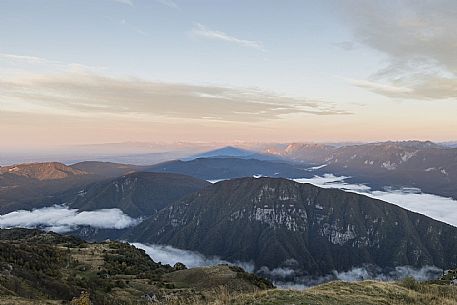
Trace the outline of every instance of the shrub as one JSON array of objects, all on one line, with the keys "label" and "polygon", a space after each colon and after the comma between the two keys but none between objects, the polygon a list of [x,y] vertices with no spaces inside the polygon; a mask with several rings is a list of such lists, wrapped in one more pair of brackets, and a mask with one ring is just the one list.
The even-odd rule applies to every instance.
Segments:
[{"label": "shrub", "polygon": [[418,291],[420,287],[420,283],[412,277],[410,276],[406,277],[401,281],[401,286],[405,287],[405,288],[413,290]]}]

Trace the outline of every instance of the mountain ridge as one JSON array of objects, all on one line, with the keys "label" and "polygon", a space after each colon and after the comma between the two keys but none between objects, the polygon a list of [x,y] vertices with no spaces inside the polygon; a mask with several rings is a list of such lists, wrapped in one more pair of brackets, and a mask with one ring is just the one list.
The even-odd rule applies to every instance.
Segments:
[{"label": "mountain ridge", "polygon": [[263,160],[220,157],[221,158],[199,158],[187,161],[177,160],[162,163],[146,168],[145,171],[156,172],[173,172],[208,180],[238,178],[256,175],[276,177],[295,177],[300,178],[313,176],[310,172],[305,169],[308,167],[302,164],[299,165],[286,162]]},{"label": "mountain ridge", "polygon": [[400,265],[422,266],[429,265],[446,266],[457,260],[457,228],[431,219],[423,215],[411,212],[391,204],[364,196],[335,189],[322,189],[313,185],[296,183],[287,179],[273,178],[241,178],[221,182],[190,195],[158,213],[131,230],[126,236],[134,241],[169,244],[179,248],[198,251],[207,255],[217,255],[229,261],[253,259],[257,269],[263,266],[273,268],[293,266],[305,273],[323,274],[337,270],[346,270],[362,264],[373,264],[382,267],[392,267]]},{"label": "mountain ridge", "polygon": [[71,208],[76,208],[82,211],[117,208],[132,217],[146,217],[151,215],[184,196],[211,185],[209,182],[192,177],[179,174],[168,173],[137,172],[115,178],[94,183],[66,194],[62,200]]},{"label": "mountain ridge", "polygon": [[399,142],[390,141],[363,144],[349,145],[339,147],[322,144],[291,144],[286,147],[274,147],[269,152],[279,155],[284,158],[288,158],[297,162],[307,162],[316,165],[325,165],[325,168],[313,171],[317,174],[331,173],[336,175],[351,176],[351,181],[356,182],[368,183],[372,187],[381,189],[386,186],[399,187],[414,187],[419,188],[424,192],[457,199],[457,191],[455,187],[457,180],[457,149],[448,147],[428,141],[403,141]]},{"label": "mountain ridge", "polygon": [[46,162],[42,163],[26,163],[0,167],[0,175],[13,175],[39,180],[41,181],[46,180],[53,180],[66,178],[72,176],[85,175],[89,174],[87,172],[73,168],[62,163],[56,162]]},{"label": "mountain ridge", "polygon": [[233,146],[227,146],[215,149],[186,158],[180,159],[184,161],[189,161],[194,159],[211,158],[233,158],[250,159],[254,159],[268,161],[285,161],[280,158],[272,154],[264,153],[259,152],[254,150],[250,150]]}]

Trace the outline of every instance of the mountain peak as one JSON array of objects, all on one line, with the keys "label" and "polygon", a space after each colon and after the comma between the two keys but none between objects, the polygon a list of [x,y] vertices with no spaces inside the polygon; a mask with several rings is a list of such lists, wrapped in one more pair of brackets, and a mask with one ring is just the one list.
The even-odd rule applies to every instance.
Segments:
[{"label": "mountain peak", "polygon": [[47,162],[43,163],[28,163],[9,166],[3,167],[0,168],[0,174],[11,174],[39,180],[52,180],[63,179],[71,176],[75,176],[86,175],[87,173],[83,171],[76,169],[61,163],[55,162]]},{"label": "mountain peak", "polygon": [[232,146],[225,146],[227,147],[223,147],[209,151],[200,154],[195,157],[198,158],[205,158],[224,157],[245,157],[256,154],[256,152],[255,152]]}]

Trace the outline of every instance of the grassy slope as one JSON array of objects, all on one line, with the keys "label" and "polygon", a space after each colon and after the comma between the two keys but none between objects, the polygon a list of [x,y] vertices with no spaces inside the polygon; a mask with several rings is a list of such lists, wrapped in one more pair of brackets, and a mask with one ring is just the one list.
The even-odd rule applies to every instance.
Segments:
[{"label": "grassy slope", "polygon": [[416,284],[411,287],[406,287],[400,284],[369,281],[352,283],[342,282],[333,282],[321,285],[315,287],[304,291],[274,290],[263,291],[251,294],[224,297],[220,300],[216,300],[213,304],[252,305],[274,305],[278,304],[311,305],[376,305],[380,304],[391,305],[407,305],[411,304],[424,305],[457,305],[457,287],[426,284]]},{"label": "grassy slope", "polygon": [[365,281],[356,283],[340,282],[333,282],[321,285],[302,291],[297,291],[280,289],[260,291],[252,293],[242,294],[232,294],[226,290],[216,290],[214,299],[204,301],[192,299],[163,303],[169,305],[282,305],[382,305],[457,305],[457,287],[436,285],[432,284],[416,284],[409,286],[396,283],[390,283],[371,281]]},{"label": "grassy slope", "polygon": [[[406,285],[399,283],[390,283],[370,281],[353,283],[341,282],[333,282],[321,285],[302,291],[275,289],[246,293],[237,293],[221,287],[206,291],[204,299],[201,295],[191,293],[184,296],[177,297],[171,290],[168,300],[164,300],[155,304],[168,305],[280,305],[286,304],[291,305],[396,305],[457,305],[457,287],[431,284],[420,284]],[[0,305],[31,305],[60,304],[55,301],[41,301],[12,297],[0,297]]]}]

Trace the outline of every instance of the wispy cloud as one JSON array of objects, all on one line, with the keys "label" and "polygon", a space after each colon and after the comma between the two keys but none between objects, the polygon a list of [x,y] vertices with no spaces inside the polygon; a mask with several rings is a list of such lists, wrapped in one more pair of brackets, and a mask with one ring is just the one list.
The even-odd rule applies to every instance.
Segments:
[{"label": "wispy cloud", "polygon": [[366,80],[350,80],[349,82],[354,85],[388,97],[412,99],[428,99],[426,100],[457,98],[457,78],[442,77],[434,75],[430,75],[426,76],[417,76],[414,83],[404,81],[394,80],[389,81],[387,80],[372,81]]},{"label": "wispy cloud", "polygon": [[157,2],[161,4],[169,7],[174,9],[178,9],[180,8],[175,1],[171,0],[156,0]]},{"label": "wispy cloud", "polygon": [[216,86],[191,85],[185,84],[156,82],[133,78],[116,78],[85,71],[75,71],[53,74],[27,74],[0,76],[0,101],[4,111],[34,111],[55,113],[59,111],[66,114],[92,117],[103,115],[119,115],[132,117],[171,118],[242,122],[256,122],[281,118],[286,115],[293,114],[331,115],[349,114],[344,110],[338,109],[334,104],[321,101],[290,97],[254,88],[236,88]]},{"label": "wispy cloud", "polygon": [[112,1],[127,5],[128,5],[133,7],[134,5],[132,0],[112,0]]},{"label": "wispy cloud", "polygon": [[58,70],[73,71],[82,71],[86,70],[89,71],[102,70],[105,68],[101,67],[90,66],[78,63],[67,63],[60,61],[56,60],[52,60],[45,58],[34,56],[18,54],[0,53],[0,65],[11,65],[15,66],[24,67],[28,69],[32,66],[50,67],[60,69]]},{"label": "wispy cloud", "polygon": [[54,61],[39,57],[34,56],[22,55],[4,53],[0,53],[0,62],[2,61],[12,63],[17,63],[38,64],[62,64],[58,61]]},{"label": "wispy cloud", "polygon": [[366,80],[362,80],[350,79],[349,82],[354,85],[363,88],[365,88],[378,93],[391,96],[398,96],[403,95],[407,96],[407,95],[412,93],[413,90],[411,88],[395,86],[390,84],[385,84]]},{"label": "wispy cloud", "polygon": [[221,41],[238,45],[244,47],[256,49],[261,51],[265,51],[265,49],[262,42],[258,41],[250,40],[246,40],[235,37],[224,32],[210,29],[203,25],[199,23],[195,23],[191,31],[192,35],[198,37],[213,40]]},{"label": "wispy cloud", "polygon": [[416,99],[448,99],[457,97],[457,59],[455,52],[457,45],[457,20],[455,16],[457,9],[457,2],[452,0],[424,1],[370,1],[351,0],[338,2],[343,13],[344,19],[354,33],[354,37],[358,42],[376,50],[387,56],[387,65],[370,76],[369,81],[375,83],[381,83],[397,87],[410,88],[409,92],[402,90],[390,90],[391,88],[368,85],[364,87],[374,92],[388,96]]}]

